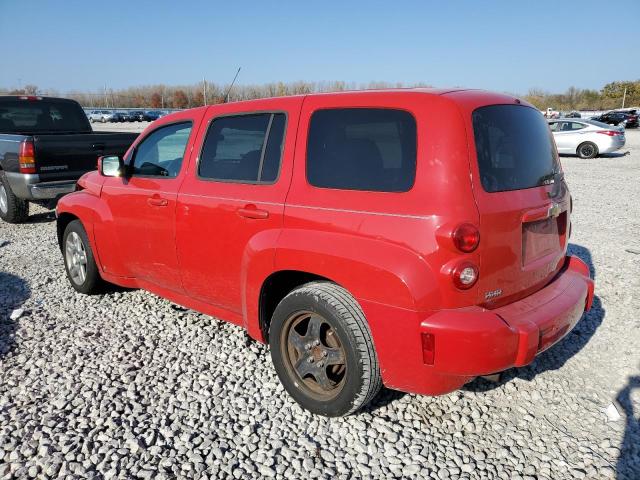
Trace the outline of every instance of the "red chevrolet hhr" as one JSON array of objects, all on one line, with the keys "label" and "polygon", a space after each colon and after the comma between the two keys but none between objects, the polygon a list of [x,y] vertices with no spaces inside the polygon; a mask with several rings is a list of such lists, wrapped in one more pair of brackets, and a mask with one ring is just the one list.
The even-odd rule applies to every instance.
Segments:
[{"label": "red chevrolet hhr", "polygon": [[147,290],[185,306],[245,327],[252,338],[269,343],[274,366],[284,387],[306,410],[334,417],[356,411],[375,396],[382,384],[393,389],[431,395],[449,393],[476,377],[524,365],[565,336],[591,306],[594,285],[586,264],[566,254],[572,204],[550,131],[542,115],[530,105],[509,96],[473,90],[411,89],[304,95],[216,105],[179,112],[156,120],[141,134],[123,158],[101,157],[98,170],[81,177],[77,191],[63,198],[57,206],[58,235],[70,284],[81,293],[95,293],[104,282]]}]

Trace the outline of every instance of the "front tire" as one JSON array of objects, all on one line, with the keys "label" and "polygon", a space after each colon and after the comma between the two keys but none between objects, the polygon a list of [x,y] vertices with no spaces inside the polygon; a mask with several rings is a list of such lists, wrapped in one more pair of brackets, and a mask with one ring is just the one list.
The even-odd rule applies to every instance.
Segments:
[{"label": "front tire", "polygon": [[332,417],[347,415],[356,411],[371,401],[379,391],[382,384],[380,371],[371,333],[361,308],[353,297],[344,288],[329,282],[312,282],[293,290],[276,307],[269,330],[269,341],[273,363],[281,382],[290,395],[304,408],[316,414]]},{"label": "front tire", "polygon": [[69,223],[64,231],[62,248],[66,273],[69,280],[74,289],[80,293],[89,294],[98,293],[103,285],[103,281],[99,274],[86,232],[82,224],[79,220],[74,220]]},{"label": "front tire", "polygon": [[17,224],[26,221],[29,215],[29,202],[19,198],[14,194],[6,177],[1,171],[0,174],[0,218],[8,223]]},{"label": "front tire", "polygon": [[592,142],[585,142],[580,144],[577,149],[577,153],[579,157],[584,159],[588,159],[596,157],[598,153],[598,149],[596,145]]}]

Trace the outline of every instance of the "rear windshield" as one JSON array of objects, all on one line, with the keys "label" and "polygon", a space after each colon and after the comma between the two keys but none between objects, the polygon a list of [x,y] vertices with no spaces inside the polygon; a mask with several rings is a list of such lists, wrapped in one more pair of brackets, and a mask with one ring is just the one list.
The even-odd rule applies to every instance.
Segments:
[{"label": "rear windshield", "polygon": [[84,112],[78,104],[70,102],[60,102],[41,100],[28,100],[10,99],[8,100],[0,100],[0,132],[7,133],[46,133],[69,132],[77,133],[90,132],[91,128]]},{"label": "rear windshield", "polygon": [[525,106],[509,105],[490,105],[473,111],[473,124],[477,157],[482,185],[486,192],[494,192],[526,189],[552,183],[553,177],[559,170],[554,143],[547,122],[537,110]]}]

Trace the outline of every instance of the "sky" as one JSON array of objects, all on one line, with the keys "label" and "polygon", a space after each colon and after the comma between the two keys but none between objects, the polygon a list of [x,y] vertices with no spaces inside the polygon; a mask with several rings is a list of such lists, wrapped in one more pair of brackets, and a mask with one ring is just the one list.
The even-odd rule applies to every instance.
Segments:
[{"label": "sky", "polygon": [[559,93],[571,86],[596,89],[611,81],[640,79],[640,0],[620,0],[613,3],[600,0],[452,1],[255,1],[126,0],[94,1],[0,0],[0,37],[1,53],[0,87],[11,88],[29,84],[61,93],[154,84],[187,85],[206,80],[222,84],[229,83],[240,66],[239,84],[257,84],[279,81],[342,81],[360,83],[379,81],[411,83],[423,82],[438,87],[465,87],[524,94],[532,87]]}]

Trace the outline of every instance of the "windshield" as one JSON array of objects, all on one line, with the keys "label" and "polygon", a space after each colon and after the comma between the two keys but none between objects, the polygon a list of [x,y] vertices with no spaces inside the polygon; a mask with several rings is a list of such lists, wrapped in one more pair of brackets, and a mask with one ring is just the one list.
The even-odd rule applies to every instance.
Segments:
[{"label": "windshield", "polygon": [[31,133],[64,132],[90,132],[91,128],[84,112],[78,104],[70,102],[38,100],[7,99],[9,100],[0,100],[0,132],[9,133]]},{"label": "windshield", "polygon": [[480,177],[483,188],[488,192],[494,192],[526,189],[552,183],[554,176],[559,170],[555,145],[547,123],[543,116],[535,109],[523,106],[511,105],[491,105],[474,110],[472,118]]}]

